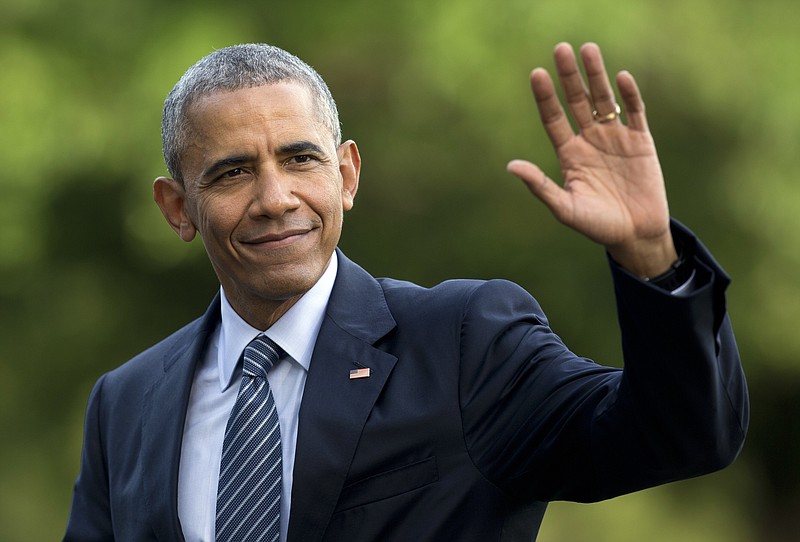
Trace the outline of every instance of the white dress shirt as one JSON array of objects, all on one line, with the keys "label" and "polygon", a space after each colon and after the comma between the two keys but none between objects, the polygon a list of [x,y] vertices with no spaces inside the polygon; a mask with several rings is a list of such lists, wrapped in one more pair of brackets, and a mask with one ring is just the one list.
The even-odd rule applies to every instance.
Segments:
[{"label": "white dress shirt", "polygon": [[221,290],[221,323],[211,337],[204,359],[200,360],[193,381],[184,428],[178,482],[178,513],[186,542],[214,542],[217,489],[224,433],[229,416],[238,394],[242,368],[238,362],[246,345],[262,331],[287,353],[267,374],[279,416],[282,446],[283,480],[281,501],[280,538],[284,542],[287,537],[299,412],[308,368],[337,272],[337,259],[335,253],[318,283],[267,330],[259,330],[252,327],[235,312]]}]

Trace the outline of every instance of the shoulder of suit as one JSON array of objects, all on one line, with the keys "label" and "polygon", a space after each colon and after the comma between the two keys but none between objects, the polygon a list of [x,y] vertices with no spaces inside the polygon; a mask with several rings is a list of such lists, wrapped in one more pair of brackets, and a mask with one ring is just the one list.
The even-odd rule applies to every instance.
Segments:
[{"label": "shoulder of suit", "polygon": [[378,280],[384,292],[387,302],[391,305],[399,303],[424,304],[465,305],[470,303],[473,298],[518,296],[530,298],[530,294],[517,284],[503,279],[450,279],[432,286],[423,286],[412,282],[388,278],[379,278]]}]

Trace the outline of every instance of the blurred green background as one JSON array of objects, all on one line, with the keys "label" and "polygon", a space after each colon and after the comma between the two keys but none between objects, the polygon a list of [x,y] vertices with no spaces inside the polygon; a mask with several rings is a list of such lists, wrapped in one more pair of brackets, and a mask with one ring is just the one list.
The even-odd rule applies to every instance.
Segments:
[{"label": "blurred green background", "polygon": [[0,541],[56,540],[63,534],[80,454],[83,413],[90,388],[97,377],[201,313],[217,287],[199,243],[184,245],[167,227],[150,197],[152,179],[165,172],[160,151],[160,108],[167,91],[190,64],[213,49],[238,42],[266,40],[307,59],[326,78],[340,106],[345,136],[357,140],[365,163],[356,208],[347,216],[342,248],[375,275],[389,275],[429,284],[451,277],[505,277],[519,282],[540,300],[557,332],[580,354],[617,365],[619,346],[611,288],[603,251],[562,226],[503,168],[509,159],[525,156],[557,176],[552,150],[538,122],[527,79],[533,66],[552,67],[551,50],[557,41],[600,42],[610,71],[629,68],[640,83],[666,175],[672,214],[693,228],[734,278],[728,304],[751,386],[753,419],[742,458],[724,472],[593,505],[554,503],[545,519],[540,541],[789,541],[800,534],[800,331],[800,180],[796,176],[800,122],[800,4],[791,0],[628,0],[536,0],[228,2],[144,0],[4,0],[0,8],[0,427]]}]

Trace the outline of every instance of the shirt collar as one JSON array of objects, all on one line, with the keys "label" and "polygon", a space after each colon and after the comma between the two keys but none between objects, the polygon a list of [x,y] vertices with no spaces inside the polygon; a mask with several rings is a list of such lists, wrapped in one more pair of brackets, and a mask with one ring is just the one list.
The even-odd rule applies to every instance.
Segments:
[{"label": "shirt collar", "polygon": [[218,352],[218,367],[220,386],[222,392],[231,385],[234,373],[242,352],[249,342],[262,331],[285,351],[289,358],[300,365],[307,371],[309,367],[314,347],[326,310],[338,269],[337,258],[335,252],[326,269],[316,284],[267,330],[259,330],[251,326],[239,316],[229,303],[223,289],[221,287],[221,328]]}]

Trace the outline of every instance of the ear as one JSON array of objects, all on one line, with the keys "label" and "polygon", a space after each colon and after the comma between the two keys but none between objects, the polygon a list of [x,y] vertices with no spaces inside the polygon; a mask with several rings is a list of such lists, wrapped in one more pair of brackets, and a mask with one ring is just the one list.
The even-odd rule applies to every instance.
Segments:
[{"label": "ear", "polygon": [[154,182],[154,199],[171,228],[176,232],[183,241],[188,242],[193,240],[197,232],[196,228],[187,212],[186,205],[186,195],[184,186],[176,180],[164,177],[158,177]]},{"label": "ear", "polygon": [[355,196],[358,189],[361,164],[360,155],[355,141],[349,140],[340,145],[337,150],[339,161],[339,169],[342,180],[343,208],[346,211],[350,210],[353,206]]}]

